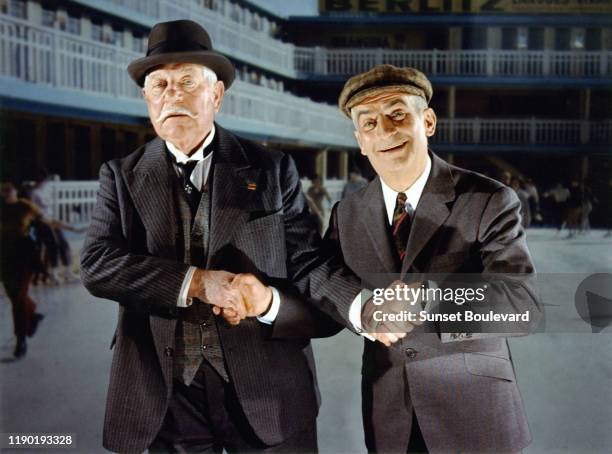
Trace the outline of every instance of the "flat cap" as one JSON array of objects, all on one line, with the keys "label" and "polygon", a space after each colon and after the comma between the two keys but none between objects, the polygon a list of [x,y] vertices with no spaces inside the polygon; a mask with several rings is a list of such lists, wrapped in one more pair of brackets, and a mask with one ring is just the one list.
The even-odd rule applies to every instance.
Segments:
[{"label": "flat cap", "polygon": [[350,118],[350,109],[365,99],[386,91],[395,91],[423,97],[428,104],[433,94],[432,86],[430,82],[424,74],[418,70],[413,68],[401,68],[387,64],[383,64],[375,67],[366,72],[353,76],[345,83],[338,100],[339,108],[344,114]]}]

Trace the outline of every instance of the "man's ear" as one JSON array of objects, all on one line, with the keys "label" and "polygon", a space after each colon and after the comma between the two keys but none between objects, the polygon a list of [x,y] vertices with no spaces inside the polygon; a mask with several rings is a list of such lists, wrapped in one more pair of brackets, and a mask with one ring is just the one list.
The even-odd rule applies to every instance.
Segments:
[{"label": "man's ear", "polygon": [[215,113],[218,113],[221,107],[221,106],[225,91],[224,83],[221,81],[217,81],[214,86],[213,89],[213,100],[215,111]]},{"label": "man's ear", "polygon": [[363,149],[360,136],[359,131],[355,130],[353,132],[360,149],[361,154],[365,156],[366,156],[366,154]]},{"label": "man's ear", "polygon": [[436,128],[437,121],[437,117],[433,109],[428,107],[423,113],[423,117],[425,129],[426,137],[430,137],[434,135]]}]

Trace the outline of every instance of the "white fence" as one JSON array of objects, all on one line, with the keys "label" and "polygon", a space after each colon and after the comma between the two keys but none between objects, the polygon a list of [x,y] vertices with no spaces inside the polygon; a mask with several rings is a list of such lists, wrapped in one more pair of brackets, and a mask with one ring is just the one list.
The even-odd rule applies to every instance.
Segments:
[{"label": "white fence", "polygon": [[501,119],[459,118],[457,119],[439,119],[436,132],[433,138],[432,143],[457,144],[526,145],[564,145],[597,144],[612,144],[612,120],[592,121],[539,119],[534,118],[526,119]]},{"label": "white fence", "polygon": [[[95,206],[99,182],[95,181],[54,181],[48,183],[51,196],[51,209],[52,217],[71,224],[85,224],[89,223]],[[330,179],[325,181],[325,186],[332,200],[329,209],[336,202],[340,200],[345,181],[341,180]],[[302,179],[302,187],[305,192],[310,185],[310,180],[306,179]]]},{"label": "white fence", "polygon": [[330,49],[318,48],[295,48],[295,67],[298,73],[306,75],[310,74],[321,75],[352,75],[369,70],[376,65],[385,63],[400,66],[409,66],[418,68],[429,76],[481,76],[566,77],[596,77],[612,75],[612,52],[608,51],[589,52],[585,51],[558,51],[546,50],[536,51],[514,50],[397,50],[375,49]]},{"label": "white fence", "polygon": [[[129,79],[126,69],[129,62],[141,56],[139,53],[125,50],[112,45],[96,42],[17,19],[0,14],[0,75],[24,81],[72,90],[104,95],[119,99],[141,99],[140,89]],[[337,107],[314,102],[307,98],[301,98],[288,93],[236,80],[226,95],[221,113],[237,120],[251,120],[256,125],[266,126],[271,130],[278,130],[294,139],[303,140],[307,137],[319,138],[322,143],[341,145],[352,144],[350,121],[339,114]],[[266,132],[263,128],[260,133]]]},{"label": "white fence", "polygon": [[294,55],[294,45],[275,39],[271,36],[273,24],[265,17],[254,14],[234,3],[224,0],[205,1],[209,8],[192,0],[109,0],[100,2],[103,7],[105,3],[116,5],[129,11],[137,12],[152,19],[152,23],[163,21],[181,19],[190,19],[202,24],[209,34],[215,49],[242,60],[287,76],[295,76],[293,61]]},{"label": "white fence", "polygon": [[84,224],[90,221],[95,205],[97,193],[100,184],[96,181],[54,181],[48,183],[51,196],[51,209],[52,217],[70,224]]}]

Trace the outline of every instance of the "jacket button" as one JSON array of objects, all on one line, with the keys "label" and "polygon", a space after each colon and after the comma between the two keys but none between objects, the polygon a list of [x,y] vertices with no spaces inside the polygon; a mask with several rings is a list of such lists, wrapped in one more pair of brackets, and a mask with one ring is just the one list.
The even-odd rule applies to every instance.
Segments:
[{"label": "jacket button", "polygon": [[407,357],[410,358],[415,358],[418,354],[417,350],[416,350],[412,348],[407,348],[405,351]]},{"label": "jacket button", "polygon": [[169,357],[173,356],[174,351],[173,348],[169,347],[165,347],[164,352],[165,356]]}]

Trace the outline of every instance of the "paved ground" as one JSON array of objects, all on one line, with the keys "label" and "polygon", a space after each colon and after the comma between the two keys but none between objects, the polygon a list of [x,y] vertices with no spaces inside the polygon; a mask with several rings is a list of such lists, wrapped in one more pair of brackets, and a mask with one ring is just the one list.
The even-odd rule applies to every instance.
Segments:
[{"label": "paved ground", "polygon": [[[548,291],[547,300],[559,306],[549,306],[550,332],[512,340],[511,345],[519,382],[534,437],[532,445],[524,451],[528,454],[551,453],[610,453],[612,447],[612,327],[599,334],[592,334],[589,327],[576,316],[562,316],[570,328],[554,329],[560,314],[573,313],[573,292],[583,276],[597,272],[612,272],[612,239],[602,240],[603,232],[594,232],[568,241],[549,230],[530,230],[528,238],[539,273],[566,273],[557,288]],[[20,361],[12,361],[13,340],[9,305],[3,295],[0,302],[0,432],[49,432],[76,433],[78,454],[104,452],[101,447],[101,430],[111,354],[108,348],[116,317],[116,304],[90,297],[81,285],[75,284],[58,287],[34,287],[31,293],[46,316],[38,334],[30,341],[28,355]],[[323,401],[319,422],[319,439],[322,453],[364,453],[360,409],[359,372],[363,340],[345,332],[332,338],[314,342]]]}]

